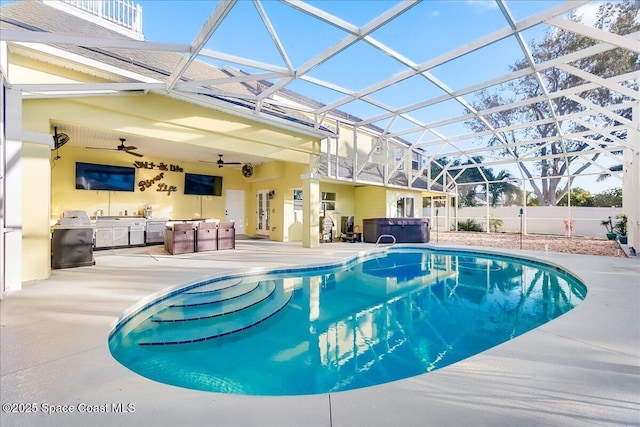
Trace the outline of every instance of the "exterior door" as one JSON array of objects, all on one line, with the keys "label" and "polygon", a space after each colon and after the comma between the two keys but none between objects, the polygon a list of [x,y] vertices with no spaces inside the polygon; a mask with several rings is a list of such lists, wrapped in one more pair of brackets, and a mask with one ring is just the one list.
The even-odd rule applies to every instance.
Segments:
[{"label": "exterior door", "polygon": [[263,235],[269,235],[270,225],[270,205],[269,190],[262,190],[257,192],[256,196],[257,200],[256,204],[257,208],[256,215],[257,213],[256,224],[256,234]]},{"label": "exterior door", "polygon": [[228,222],[235,221],[235,230],[236,234],[245,234],[245,194],[244,190],[226,190],[225,221]]}]

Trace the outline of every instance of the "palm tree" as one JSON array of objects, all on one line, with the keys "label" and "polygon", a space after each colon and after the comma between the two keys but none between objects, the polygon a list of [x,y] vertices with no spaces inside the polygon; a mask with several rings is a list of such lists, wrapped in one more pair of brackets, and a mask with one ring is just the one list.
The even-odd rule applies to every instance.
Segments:
[{"label": "palm tree", "polygon": [[507,196],[505,200],[510,200],[512,195],[520,195],[520,188],[511,182],[516,178],[507,170],[502,170],[494,177],[491,169],[489,169],[484,172],[487,173],[487,179],[493,181],[497,181],[490,184],[491,206],[495,207],[502,195]]},{"label": "palm tree", "polygon": [[[610,167],[609,166],[609,171],[612,172],[621,172],[623,169],[623,165],[619,164],[618,165],[614,165]],[[603,181],[608,178],[611,177],[611,173],[602,173],[597,177],[597,182],[599,182]]]},{"label": "palm tree", "polygon": [[490,226],[491,230],[495,233],[498,233],[500,229],[503,225],[503,221],[500,219],[491,215],[490,214],[489,221]]}]

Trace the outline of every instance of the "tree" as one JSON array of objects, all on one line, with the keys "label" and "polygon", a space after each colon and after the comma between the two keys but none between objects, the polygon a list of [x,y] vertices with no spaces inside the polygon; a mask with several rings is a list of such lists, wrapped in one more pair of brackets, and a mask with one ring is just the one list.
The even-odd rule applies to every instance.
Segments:
[{"label": "tree", "polygon": [[[571,206],[592,206],[593,201],[593,197],[589,191],[579,187],[571,188]],[[557,204],[559,206],[567,206],[567,192],[560,199]]]},{"label": "tree", "polygon": [[503,221],[500,219],[491,215],[490,216],[489,218],[490,230],[495,233],[498,233],[501,227],[502,228],[503,226]]},{"label": "tree", "polygon": [[449,163],[449,159],[445,158],[437,158],[429,162],[429,169],[423,169],[423,175],[430,178],[434,182],[443,185],[444,180],[441,174],[445,166]]},{"label": "tree", "polygon": [[[455,180],[458,185],[458,195],[461,206],[476,206],[477,204],[475,199],[477,183],[485,180],[480,170],[485,170],[481,166],[479,170],[478,166],[474,167],[465,168]],[[480,156],[476,156],[464,162],[459,159],[452,161],[447,158],[439,158],[431,162],[430,169],[431,178],[442,185],[444,181],[440,173],[446,168],[458,168],[462,166],[466,166],[479,165],[484,159]],[[425,169],[424,174],[426,175],[429,173]]]},{"label": "tree", "polygon": [[[580,158],[578,154],[596,145],[606,149],[610,140],[601,135],[592,137],[593,142],[588,143],[582,139],[567,139],[563,135],[589,130],[583,124],[561,119],[558,125],[552,121],[546,121],[518,131],[512,130],[495,133],[489,143],[502,153],[519,159],[526,153],[535,153],[534,167],[539,170],[539,180],[534,178],[533,172],[527,164],[519,161],[519,166],[526,176],[540,205],[555,205],[568,192],[572,179],[565,180],[571,163]],[[577,102],[569,97],[559,96],[507,110],[499,109],[494,113],[483,116],[496,130],[517,124],[540,121],[553,117],[562,117],[580,108]],[[611,77],[639,70],[639,53],[617,48],[572,61],[571,66],[603,78]],[[536,76],[531,74],[523,78],[511,81],[495,90],[486,89],[479,92],[474,108],[480,111],[502,106],[523,99],[546,98]],[[585,36],[560,29],[547,32],[540,43],[533,42],[530,47],[532,57],[536,64],[547,62],[563,55],[583,50],[600,42]],[[619,3],[602,3],[599,8],[595,28],[622,35],[640,30],[640,23],[637,17],[640,10],[640,3],[625,0]],[[558,67],[550,67],[540,71],[541,79],[550,93],[586,84],[581,78]],[[586,90],[578,94],[582,99],[602,107],[620,103],[629,97],[604,87]],[[575,175],[579,174],[601,155],[601,151],[593,150],[587,162],[571,172]],[[611,116],[602,114],[597,120],[600,128],[618,124]],[[478,120],[469,120],[466,125],[477,132],[487,131],[486,125]],[[529,61],[523,58],[510,67],[515,71],[530,67]],[[631,108],[619,111],[620,116],[630,119]],[[637,90],[639,81],[632,79],[625,84]],[[617,138],[626,139],[626,134],[622,131],[610,133]],[[512,144],[524,139],[535,142],[519,145]],[[573,15],[572,20],[581,22],[581,17]],[[561,186],[564,178],[565,186]]]},{"label": "tree", "polygon": [[[610,167],[609,166],[609,171],[612,172],[620,172],[624,169],[622,164],[617,164],[619,165],[614,165]],[[600,174],[597,179],[597,182],[601,182],[611,177],[611,173],[609,173],[605,172]]]},{"label": "tree", "polygon": [[612,207],[610,206],[621,207],[622,205],[622,188],[617,188],[612,189],[603,191],[603,192],[594,195],[592,199],[592,206],[599,207]]},{"label": "tree", "polygon": [[492,169],[487,169],[486,173],[488,181],[496,181],[489,184],[489,191],[491,195],[491,206],[495,207],[498,202],[502,199],[503,205],[508,206],[517,202],[519,198],[521,191],[519,187],[513,183],[514,177],[509,171],[503,170],[500,171],[497,176],[494,176]]},{"label": "tree", "polygon": [[537,197],[529,192],[528,193],[527,206],[540,206],[540,203]]},{"label": "tree", "polygon": [[475,156],[465,162],[461,162],[457,159],[450,165],[454,167],[463,166],[473,166],[464,169],[460,175],[456,178],[461,206],[475,206],[478,204],[476,199],[478,183],[484,181],[486,170],[487,169],[479,165],[483,162],[483,157],[479,156]]},{"label": "tree", "polygon": [[483,156],[472,156],[471,158],[463,162],[458,159],[451,161],[445,158],[438,159],[438,164],[432,163],[431,170],[432,176],[437,176],[444,168],[448,168],[451,173],[459,169],[463,170],[456,176],[455,180],[458,185],[458,194],[461,206],[477,206],[478,194],[484,194],[486,190],[485,182],[489,182],[489,194],[485,195],[485,199],[493,208],[502,198],[505,206],[516,203],[521,199],[521,191],[519,187],[511,182],[515,179],[509,171],[505,170],[501,170],[496,177],[493,169],[482,166]]}]

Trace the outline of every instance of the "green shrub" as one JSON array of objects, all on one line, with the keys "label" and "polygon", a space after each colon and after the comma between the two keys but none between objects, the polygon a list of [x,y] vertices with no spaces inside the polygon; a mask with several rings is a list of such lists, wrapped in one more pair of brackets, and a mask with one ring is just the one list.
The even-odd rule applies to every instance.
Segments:
[{"label": "green shrub", "polygon": [[613,228],[613,231],[617,233],[618,235],[622,236],[626,236],[627,234],[627,225],[628,219],[626,215],[622,213],[616,216],[617,221],[616,222]]},{"label": "green shrub", "polygon": [[482,232],[483,228],[481,224],[472,219],[468,219],[463,221],[458,222],[458,231],[467,231]]},{"label": "green shrub", "polygon": [[490,214],[489,220],[490,228],[494,233],[498,233],[503,226],[503,221],[500,219],[491,215]]}]

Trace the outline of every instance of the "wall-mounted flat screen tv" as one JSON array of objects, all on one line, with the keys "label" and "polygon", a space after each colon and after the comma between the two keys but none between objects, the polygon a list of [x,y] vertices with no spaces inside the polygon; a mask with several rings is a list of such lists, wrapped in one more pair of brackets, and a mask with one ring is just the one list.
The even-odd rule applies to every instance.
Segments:
[{"label": "wall-mounted flat screen tv", "polygon": [[125,191],[132,192],[135,190],[135,167],[127,167],[88,163],[76,162],[76,189],[93,190]]},{"label": "wall-mounted flat screen tv", "polygon": [[220,176],[203,175],[190,173],[185,173],[184,190],[184,194],[199,195],[203,195],[222,196],[222,177]]}]

